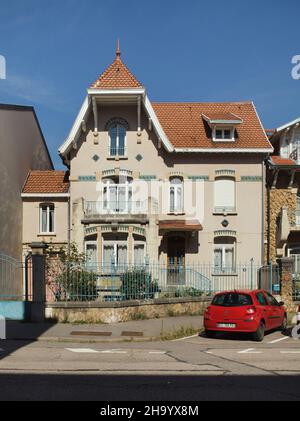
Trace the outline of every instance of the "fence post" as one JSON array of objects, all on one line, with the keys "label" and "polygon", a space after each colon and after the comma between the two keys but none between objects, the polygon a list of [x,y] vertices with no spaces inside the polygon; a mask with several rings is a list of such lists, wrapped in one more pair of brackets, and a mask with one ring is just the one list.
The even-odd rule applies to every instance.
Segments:
[{"label": "fence post", "polygon": [[46,259],[45,252],[47,245],[43,243],[31,243],[32,255],[32,292],[33,294],[31,306],[31,315],[30,320],[33,322],[43,322],[45,319],[45,310],[46,290],[45,286],[46,270]]},{"label": "fence post", "polygon": [[293,270],[293,259],[291,258],[281,258],[283,259],[279,259],[279,263],[281,271],[281,295],[282,299],[285,303],[286,309],[287,307],[288,312],[291,312],[295,310],[295,306],[293,300],[293,278],[292,274]]}]

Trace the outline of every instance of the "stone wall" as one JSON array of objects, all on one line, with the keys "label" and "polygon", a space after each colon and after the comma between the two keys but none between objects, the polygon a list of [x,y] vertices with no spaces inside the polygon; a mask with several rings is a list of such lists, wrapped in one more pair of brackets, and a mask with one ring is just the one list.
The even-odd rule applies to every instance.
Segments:
[{"label": "stone wall", "polygon": [[188,315],[194,316],[203,315],[206,308],[210,303],[211,299],[195,298],[189,299],[171,299],[134,302],[114,303],[58,303],[46,305],[46,318],[64,323],[104,323],[104,324],[125,322],[135,320],[150,319]]},{"label": "stone wall", "polygon": [[[270,218],[271,222],[270,227],[270,254],[272,262],[275,263],[279,256],[277,254],[276,231],[277,233],[277,221],[280,214],[282,208],[285,207],[288,209],[288,215],[290,224],[293,224],[295,221],[295,212],[296,208],[297,196],[294,189],[280,189],[276,188],[270,190]],[[266,243],[268,240],[268,202],[267,204],[268,199],[266,194],[265,218],[266,236]],[[267,246],[265,249],[266,257],[267,262]]]}]

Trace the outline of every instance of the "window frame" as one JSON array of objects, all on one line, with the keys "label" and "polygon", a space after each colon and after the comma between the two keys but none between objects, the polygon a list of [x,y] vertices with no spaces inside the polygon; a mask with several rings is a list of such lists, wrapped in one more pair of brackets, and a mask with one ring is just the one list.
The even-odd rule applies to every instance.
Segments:
[{"label": "window frame", "polygon": [[[235,274],[236,272],[236,263],[237,259],[236,258],[237,248],[236,246],[237,242],[236,238],[231,237],[227,237],[232,240],[234,241],[231,243],[215,243],[214,241],[213,248],[213,273],[216,275],[220,275]],[[228,250],[232,251],[232,264],[230,268],[226,267],[226,251],[229,251]],[[221,266],[220,268],[216,266],[215,259],[216,252],[217,250],[221,250]],[[216,237],[215,240],[219,238],[221,237]],[[224,236],[223,240],[226,238]]]},{"label": "window frame", "polygon": [[[127,156],[126,152],[127,144],[127,128],[122,124],[118,122],[111,124],[108,129],[109,137],[109,157],[113,158],[116,157],[125,157]],[[125,132],[123,149],[124,153],[120,155],[120,148],[119,141],[120,141],[119,137],[119,133],[118,129],[119,127],[123,128]],[[115,146],[116,153],[112,155],[112,141],[111,130],[115,128],[115,126],[117,130],[116,139],[116,148]]]},{"label": "window frame", "polygon": [[[212,138],[214,142],[235,142],[236,138],[235,136],[235,132],[236,128],[233,126],[214,126],[213,129],[212,134]],[[230,131],[230,138],[226,138],[225,136],[225,132],[227,131]],[[222,131],[222,137],[220,138],[217,137],[217,131]]]},{"label": "window frame", "polygon": [[[42,235],[48,235],[52,236],[55,235],[56,221],[56,207],[54,203],[41,203],[39,206],[39,234]],[[47,230],[43,232],[43,212],[46,207],[46,222]],[[53,229],[51,232],[50,229],[50,208],[53,208]]]},{"label": "window frame", "polygon": [[[219,176],[215,178],[214,183],[214,192],[213,201],[214,201],[213,208],[213,213],[216,214],[225,214],[223,213],[230,214],[236,214],[237,212],[237,193],[236,178],[231,176]],[[216,193],[217,182],[223,181],[227,180],[233,182],[234,189],[233,196],[234,202],[234,206],[230,207],[231,206],[216,206]]]},{"label": "window frame", "polygon": [[[169,192],[169,210],[170,214],[184,214],[184,182],[183,178],[174,176],[176,177],[174,177],[170,178],[169,183],[170,181]],[[172,190],[174,193],[174,205],[172,209],[172,202],[171,198]],[[177,180],[181,182],[176,183],[173,181]],[[179,203],[179,199],[180,201],[182,203]]]}]

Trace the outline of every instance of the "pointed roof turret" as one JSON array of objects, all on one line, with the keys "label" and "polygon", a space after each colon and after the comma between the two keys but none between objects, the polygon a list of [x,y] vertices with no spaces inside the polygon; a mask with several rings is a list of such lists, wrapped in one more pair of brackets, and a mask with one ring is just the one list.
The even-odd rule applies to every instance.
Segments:
[{"label": "pointed roof turret", "polygon": [[116,57],[114,61],[100,76],[91,86],[92,89],[112,89],[143,88],[142,84],[135,77],[123,62],[121,58],[120,42],[118,38],[117,44]]}]

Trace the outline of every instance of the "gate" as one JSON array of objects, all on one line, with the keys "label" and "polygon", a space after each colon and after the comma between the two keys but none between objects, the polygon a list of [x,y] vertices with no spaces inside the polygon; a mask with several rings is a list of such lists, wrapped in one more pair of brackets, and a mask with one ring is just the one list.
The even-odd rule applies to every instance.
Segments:
[{"label": "gate", "polygon": [[31,258],[26,258],[24,262],[21,262],[13,258],[2,253],[0,253],[0,315],[1,315],[8,319],[19,320],[24,320],[26,317],[26,311],[28,307],[27,303],[31,301],[32,297],[32,269]]}]

